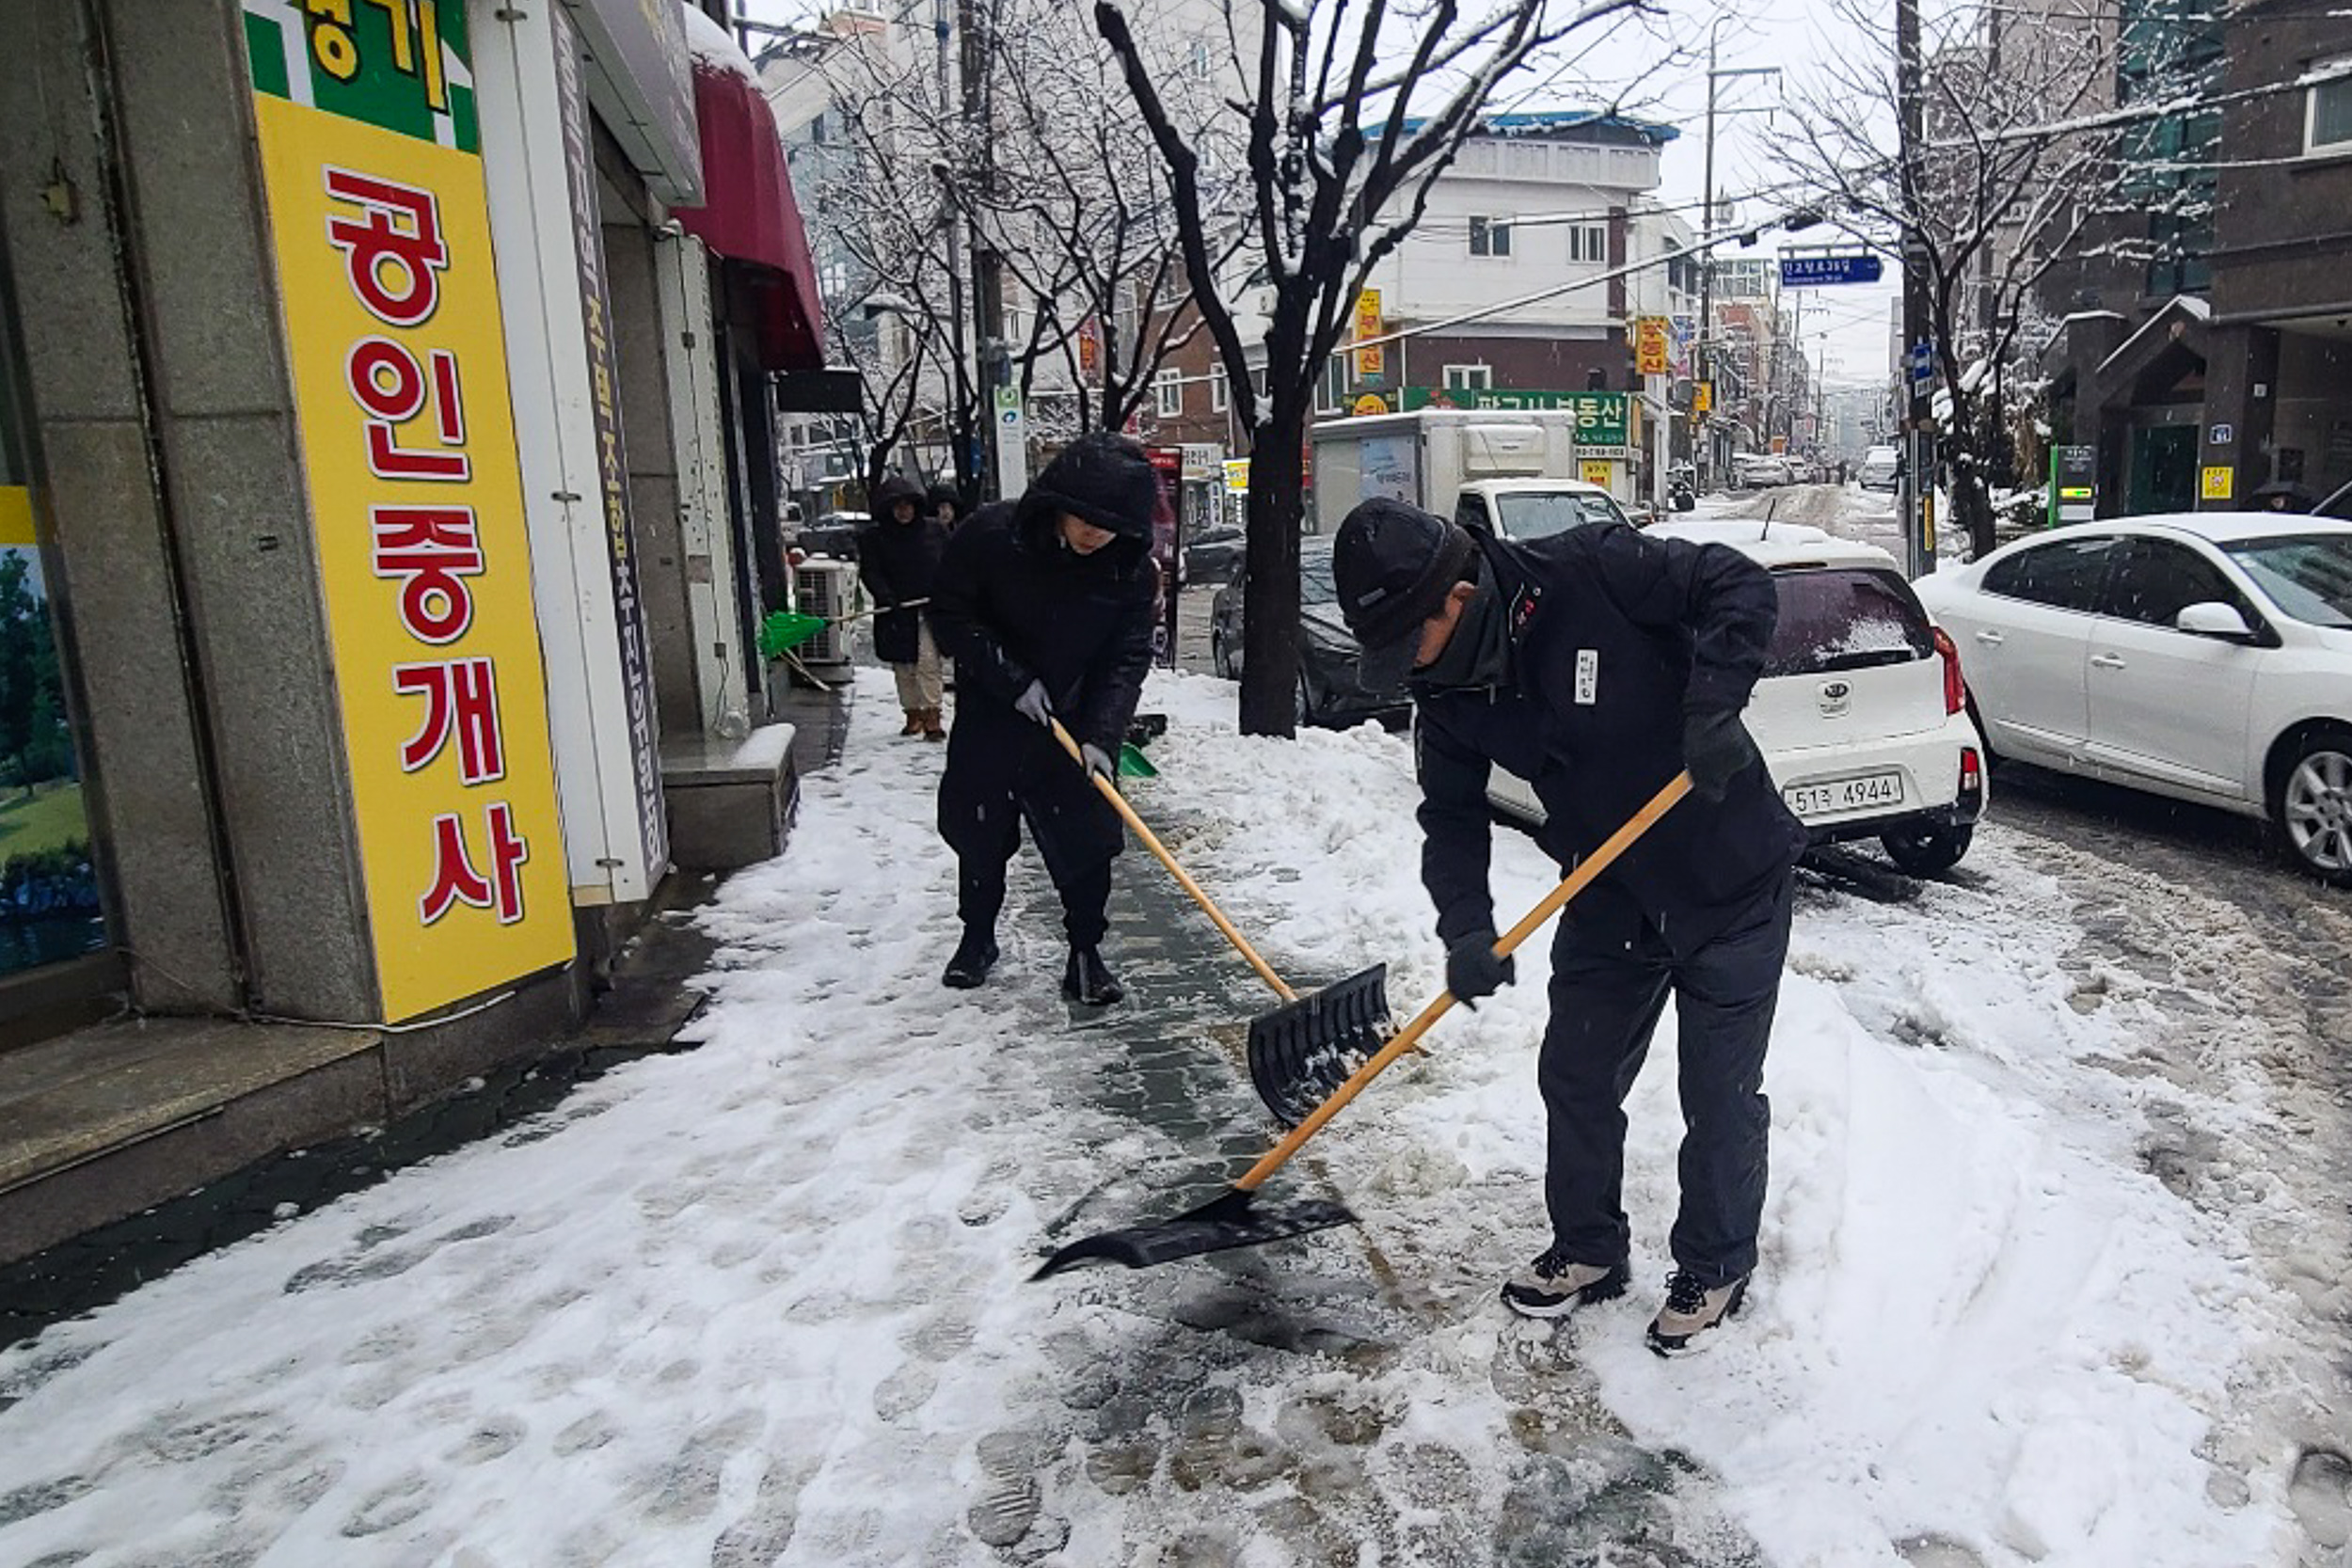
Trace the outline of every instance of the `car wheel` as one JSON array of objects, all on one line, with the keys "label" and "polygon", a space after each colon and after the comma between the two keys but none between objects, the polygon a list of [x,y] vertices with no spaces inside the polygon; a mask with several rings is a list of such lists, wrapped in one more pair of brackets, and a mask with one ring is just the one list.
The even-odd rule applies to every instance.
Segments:
[{"label": "car wheel", "polygon": [[2282,845],[2298,866],[2337,886],[2352,886],[2352,731],[2323,729],[2305,736],[2275,780],[2269,807]]},{"label": "car wheel", "polygon": [[1973,825],[1943,825],[1902,830],[1882,835],[1882,845],[1899,869],[1912,876],[1921,878],[1935,877],[1950,870],[1965,854],[1973,840]]}]

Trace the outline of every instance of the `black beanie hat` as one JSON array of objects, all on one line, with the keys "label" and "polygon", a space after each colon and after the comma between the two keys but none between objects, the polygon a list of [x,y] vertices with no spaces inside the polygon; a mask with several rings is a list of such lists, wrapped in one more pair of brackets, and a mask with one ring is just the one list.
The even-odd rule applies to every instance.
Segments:
[{"label": "black beanie hat", "polygon": [[1333,545],[1332,574],[1343,616],[1364,650],[1366,684],[1377,673],[1399,685],[1409,671],[1420,626],[1439,611],[1452,586],[1462,579],[1476,548],[1468,531],[1459,526],[1400,500],[1377,497],[1360,503],[1343,518]]},{"label": "black beanie hat", "polygon": [[1046,466],[1024,496],[1023,506],[1032,514],[1054,510],[1068,512],[1124,538],[1149,541],[1160,491],[1160,482],[1139,442],[1113,433],[1090,432],[1081,436]]}]

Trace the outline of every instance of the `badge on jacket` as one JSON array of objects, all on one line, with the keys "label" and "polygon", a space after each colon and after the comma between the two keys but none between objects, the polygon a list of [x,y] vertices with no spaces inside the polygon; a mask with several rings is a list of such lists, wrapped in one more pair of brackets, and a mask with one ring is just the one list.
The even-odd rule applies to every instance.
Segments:
[{"label": "badge on jacket", "polygon": [[1574,701],[1578,705],[1595,705],[1597,696],[1597,649],[1579,649],[1576,663]]}]

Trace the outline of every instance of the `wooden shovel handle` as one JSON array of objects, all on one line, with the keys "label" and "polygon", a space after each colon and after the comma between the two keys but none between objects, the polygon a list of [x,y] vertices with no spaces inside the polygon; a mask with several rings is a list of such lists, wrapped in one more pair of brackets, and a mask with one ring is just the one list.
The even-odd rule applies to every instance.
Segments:
[{"label": "wooden shovel handle", "polygon": [[1295,1002],[1296,994],[1260,956],[1134,811],[1113,783],[1087,767],[1079,745],[1057,718],[1048,717],[1048,723],[1055,737],[1123,819],[1130,830],[1154,854],[1236,949],[1285,1003]]},{"label": "wooden shovel handle", "polygon": [[[1383,1070],[1406,1052],[1455,1004],[1452,993],[1443,991],[1233,1184],[1239,1191],[1252,1191],[1272,1175]],[[1692,789],[1691,779],[1686,770],[1675,778],[1495,943],[1496,956],[1506,958],[1604,871]]]}]

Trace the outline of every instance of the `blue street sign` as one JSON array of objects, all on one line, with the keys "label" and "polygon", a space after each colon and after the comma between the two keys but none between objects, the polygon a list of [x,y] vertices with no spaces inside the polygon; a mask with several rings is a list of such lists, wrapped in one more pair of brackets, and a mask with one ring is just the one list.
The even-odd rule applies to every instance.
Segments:
[{"label": "blue street sign", "polygon": [[1783,257],[1779,263],[1782,287],[1807,287],[1850,284],[1867,284],[1879,282],[1884,274],[1882,260],[1874,254],[1863,253],[1815,256]]},{"label": "blue street sign", "polygon": [[1926,388],[1933,380],[1933,356],[1931,343],[1921,342],[1912,345],[1907,356],[1911,381],[1916,388]]}]

